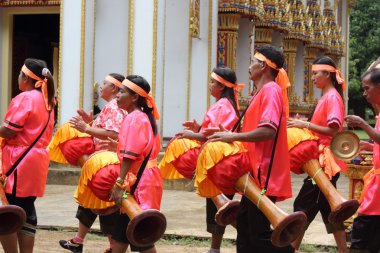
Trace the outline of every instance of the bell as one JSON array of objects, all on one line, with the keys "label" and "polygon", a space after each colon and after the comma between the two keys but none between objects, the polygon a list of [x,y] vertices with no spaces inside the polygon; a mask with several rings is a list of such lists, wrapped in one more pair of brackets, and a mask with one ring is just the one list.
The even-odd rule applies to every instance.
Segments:
[{"label": "bell", "polygon": [[343,161],[350,161],[356,157],[359,153],[360,141],[359,137],[354,133],[351,131],[346,131],[348,130],[337,133],[331,140],[330,148],[335,157]]}]

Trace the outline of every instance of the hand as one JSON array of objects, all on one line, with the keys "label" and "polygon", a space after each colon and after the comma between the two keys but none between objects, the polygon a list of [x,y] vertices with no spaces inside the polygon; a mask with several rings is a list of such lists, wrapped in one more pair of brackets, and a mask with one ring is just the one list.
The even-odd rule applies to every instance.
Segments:
[{"label": "hand", "polygon": [[193,121],[187,121],[182,124],[182,126],[186,127],[183,129],[187,130],[190,130],[194,132],[198,132],[200,127],[200,126],[194,118]]},{"label": "hand", "polygon": [[345,117],[345,121],[346,121],[348,126],[353,127],[362,127],[365,123],[365,122],[361,117],[354,115],[349,115]]},{"label": "hand", "polygon": [[288,120],[287,123],[287,127],[304,128],[308,128],[308,127],[310,123],[311,122],[295,119],[291,119],[293,120]]},{"label": "hand", "polygon": [[109,137],[108,138],[107,140],[100,140],[98,144],[97,145],[99,149],[103,150],[107,150],[111,151],[116,152],[118,143],[118,140],[115,140]]},{"label": "hand", "polygon": [[233,135],[235,134],[231,132],[226,130],[222,125],[219,125],[220,131],[218,132],[213,133],[212,135],[208,136],[208,139],[212,141],[232,142],[234,141]]},{"label": "hand", "polygon": [[109,200],[112,201],[113,201],[120,207],[122,206],[121,201],[122,203],[122,198],[123,190],[117,186],[115,185],[114,185],[111,192]]},{"label": "hand", "polygon": [[195,134],[193,131],[189,130],[183,130],[183,131],[179,133],[176,135],[178,139],[185,138],[189,139],[193,139],[194,138],[194,134]]},{"label": "hand", "polygon": [[85,123],[90,124],[92,122],[93,118],[93,113],[92,109],[88,115],[83,109],[78,109],[77,112],[81,118],[82,118]]},{"label": "hand", "polygon": [[86,133],[88,127],[86,123],[85,123],[81,117],[77,116],[72,118],[69,120],[69,122],[71,126],[72,127],[76,129],[81,132]]},{"label": "hand", "polygon": [[360,141],[360,150],[373,151],[373,144],[365,141]]},{"label": "hand", "polygon": [[215,133],[220,132],[228,132],[228,130],[222,126],[220,123],[218,127],[212,127],[204,129],[204,134],[207,138]]}]

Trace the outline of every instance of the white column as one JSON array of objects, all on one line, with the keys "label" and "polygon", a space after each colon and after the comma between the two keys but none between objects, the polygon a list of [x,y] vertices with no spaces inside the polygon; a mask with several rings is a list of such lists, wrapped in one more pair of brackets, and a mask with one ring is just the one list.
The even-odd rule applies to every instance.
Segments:
[{"label": "white column", "polygon": [[249,84],[250,79],[248,71],[250,63],[251,57],[251,40],[250,36],[253,31],[253,23],[248,19],[240,19],[239,24],[239,28],[237,42],[237,51],[236,68],[236,72],[238,83],[242,83],[246,84],[246,85],[242,94],[245,94],[244,97],[248,96]]},{"label": "white column", "polygon": [[[96,4],[95,31],[95,52],[94,75],[94,82],[98,82],[100,87],[104,79],[104,77],[110,73],[117,73],[122,75],[126,75],[128,59],[128,38],[129,34],[128,29],[128,19],[130,11],[129,9],[129,1],[123,0],[97,0]],[[100,108],[104,106],[106,102],[100,98],[98,102]]]}]

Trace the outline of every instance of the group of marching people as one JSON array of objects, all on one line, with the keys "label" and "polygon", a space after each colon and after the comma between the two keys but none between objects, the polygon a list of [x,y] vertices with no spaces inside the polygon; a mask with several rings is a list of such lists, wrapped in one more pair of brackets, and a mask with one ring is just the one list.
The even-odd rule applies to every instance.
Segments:
[{"label": "group of marching people", "polygon": [[[345,172],[345,163],[335,158],[329,147],[333,136],[342,130],[345,120],[349,126],[362,128],[374,142],[373,146],[361,142],[363,147],[373,147],[373,168],[364,178],[365,185],[360,201],[358,216],[354,221],[351,239],[350,252],[379,252],[380,241],[375,239],[380,235],[380,209],[377,202],[380,197],[380,123],[378,119],[375,129],[359,116],[345,116],[343,94],[345,83],[333,60],[326,56],[317,57],[312,65],[312,82],[323,92],[309,120],[305,121],[289,117],[287,90],[290,84],[283,66],[285,62],[283,53],[272,46],[257,47],[249,69],[249,75],[255,86],[255,90],[246,109],[241,112],[238,102],[238,89],[245,86],[238,83],[235,72],[227,67],[214,68],[210,76],[209,92],[217,100],[206,113],[201,124],[195,120],[183,122],[184,129],[171,140],[159,166],[156,160],[161,147],[156,122],[159,115],[147,81],[139,75],[123,76],[114,72],[106,76],[101,87],[101,98],[108,102],[96,117],[80,109],[75,116],[59,128],[53,137],[55,96],[53,79],[43,60],[26,59],[19,75],[19,87],[22,92],[11,101],[0,131],[2,151],[0,178],[8,203],[20,207],[26,212],[26,221],[20,230],[15,233],[0,236],[0,240],[5,253],[33,253],[37,216],[34,203],[37,197],[43,196],[50,160],[82,167],[81,174],[74,197],[79,206],[75,217],[79,220],[78,231],[72,239],[58,241],[62,247],[72,252],[82,253],[84,238],[98,215],[102,232],[108,236],[110,247],[104,252],[123,253],[130,246],[133,252],[156,253],[154,242],[142,242],[125,232],[137,222],[131,213],[143,210],[160,210],[162,194],[162,179],[194,178],[197,195],[206,198],[206,216],[207,230],[212,236],[209,253],[219,253],[226,224],[232,224],[237,230],[236,248],[238,253],[253,252],[298,252],[306,228],[320,211],[328,233],[333,233],[339,252],[348,252],[343,222],[333,215],[328,199],[321,192],[318,183],[320,177],[326,177],[335,188],[340,172]],[[266,212],[275,207],[275,203],[292,197],[291,173],[308,173],[294,202],[294,215],[289,215],[289,223],[295,224],[290,230],[287,224],[275,225]],[[376,61],[362,76],[363,95],[378,113],[380,105],[380,64]],[[243,194],[240,203],[232,200],[236,193]],[[151,230],[147,222],[140,224],[140,229]],[[277,225],[286,232],[279,235]],[[161,218],[158,211],[152,216]],[[354,203],[351,209],[357,209]]]}]

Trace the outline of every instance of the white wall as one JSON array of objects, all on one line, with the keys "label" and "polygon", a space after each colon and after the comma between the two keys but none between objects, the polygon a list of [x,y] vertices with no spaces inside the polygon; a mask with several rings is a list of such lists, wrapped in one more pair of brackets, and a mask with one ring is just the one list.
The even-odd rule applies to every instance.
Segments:
[{"label": "white wall", "polygon": [[[103,83],[104,77],[110,73],[118,73],[126,76],[128,56],[128,1],[124,0],[109,0],[105,1],[101,1],[96,1],[95,44],[95,54],[94,77],[94,81],[98,82],[99,86]],[[105,101],[99,98],[99,105],[104,107]]]},{"label": "white wall", "polygon": [[236,72],[238,83],[244,83],[245,87],[242,92],[244,97],[248,96],[249,84],[250,79],[249,78],[249,68],[251,57],[251,48],[250,39],[251,41],[250,35],[252,34],[253,24],[249,19],[239,19],[239,26],[237,42],[237,47],[236,68]]}]

